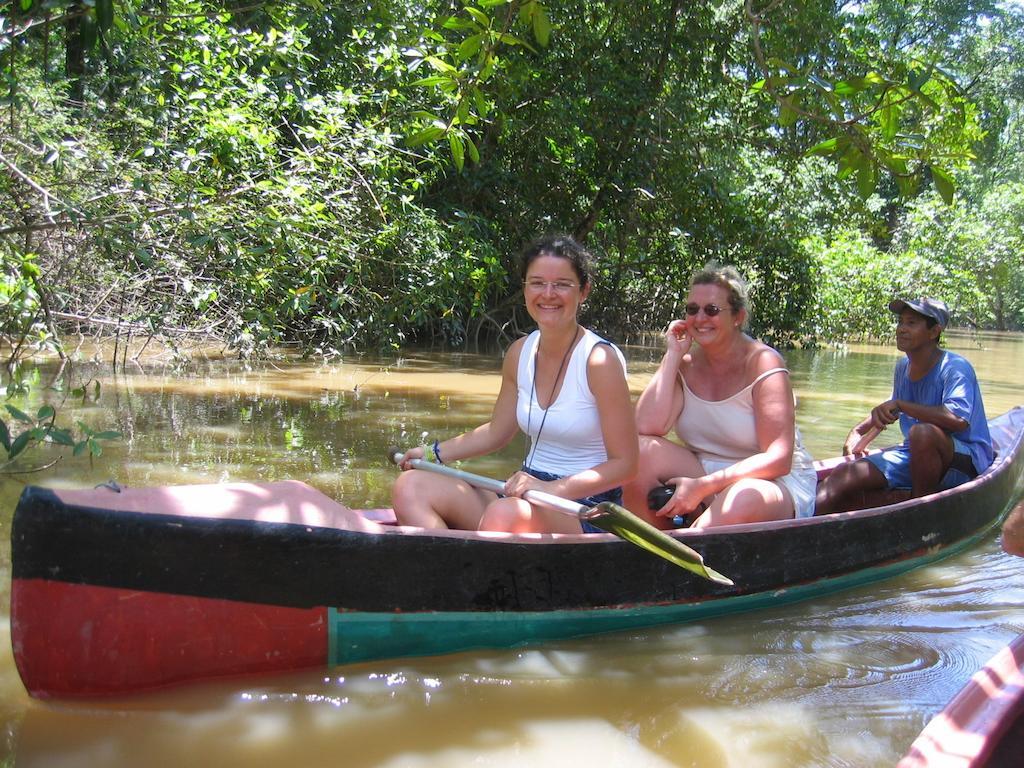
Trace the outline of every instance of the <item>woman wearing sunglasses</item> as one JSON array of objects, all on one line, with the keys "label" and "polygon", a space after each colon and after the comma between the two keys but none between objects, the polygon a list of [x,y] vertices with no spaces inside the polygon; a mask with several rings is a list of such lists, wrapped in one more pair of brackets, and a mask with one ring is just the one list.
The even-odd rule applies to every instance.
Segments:
[{"label": "woman wearing sunglasses", "polygon": [[[426,457],[445,463],[490,453],[507,446],[521,430],[530,437],[521,469],[506,480],[503,496],[470,487],[465,482],[420,470],[404,471],[396,481],[392,496],[396,515],[401,524],[429,527],[528,532],[582,532],[577,518],[530,504],[520,497],[528,490],[539,490],[591,506],[606,500],[621,503],[621,487],[636,471],[638,447],[634,415],[625,375],[625,362],[620,350],[577,322],[578,311],[591,290],[589,253],[569,236],[552,236],[533,243],[523,254],[523,296],[527,311],[538,329],[513,343],[505,354],[500,390],[489,422],[471,431],[406,452],[399,463],[407,470],[409,460]],[[599,528],[583,521],[583,532],[602,532]]]},{"label": "woman wearing sunglasses", "polygon": [[[697,528],[813,515],[816,480],[811,458],[802,445],[795,423],[794,397],[789,376],[780,353],[744,333],[747,317],[745,284],[733,268],[710,265],[692,278],[683,319],[671,321],[665,333],[666,350],[660,366],[637,402],[636,414],[640,440],[640,469],[637,478],[624,488],[626,506],[664,528],[688,523]],[[653,489],[663,485],[674,486],[674,492],[661,509]],[[665,438],[673,427],[685,446]]]}]

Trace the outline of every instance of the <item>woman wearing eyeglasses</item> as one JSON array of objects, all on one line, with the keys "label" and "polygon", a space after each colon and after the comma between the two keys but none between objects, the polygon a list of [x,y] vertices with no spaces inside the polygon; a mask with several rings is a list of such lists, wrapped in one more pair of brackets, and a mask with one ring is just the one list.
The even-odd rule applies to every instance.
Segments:
[{"label": "woman wearing eyeglasses", "polygon": [[[697,528],[813,515],[816,480],[811,458],[802,445],[795,423],[793,390],[780,353],[744,333],[747,316],[745,283],[733,268],[710,265],[692,278],[683,318],[670,323],[665,333],[666,351],[659,367],[637,402],[636,415],[640,438],[640,472],[625,488],[625,506],[664,528],[690,521]],[[676,489],[661,509],[652,509],[648,501],[658,504],[651,490],[666,484]],[[673,427],[685,447],[665,438]]]},{"label": "woman wearing eyeglasses", "polygon": [[[445,463],[495,452],[509,444],[521,429],[530,437],[522,468],[506,480],[503,496],[473,488],[462,481],[419,470],[407,470],[400,475],[393,488],[393,504],[399,523],[427,527],[533,532],[581,532],[581,523],[574,517],[530,504],[520,497],[528,490],[539,490],[591,506],[605,500],[621,502],[621,485],[635,475],[638,452],[637,432],[625,372],[625,361],[619,349],[576,322],[580,307],[591,290],[588,252],[569,236],[554,236],[534,242],[523,254],[523,295],[527,311],[538,329],[513,343],[504,356],[501,387],[489,422],[469,432],[408,451],[399,463],[406,469],[410,459],[426,457]],[[584,532],[602,532],[593,525],[583,522]]]}]

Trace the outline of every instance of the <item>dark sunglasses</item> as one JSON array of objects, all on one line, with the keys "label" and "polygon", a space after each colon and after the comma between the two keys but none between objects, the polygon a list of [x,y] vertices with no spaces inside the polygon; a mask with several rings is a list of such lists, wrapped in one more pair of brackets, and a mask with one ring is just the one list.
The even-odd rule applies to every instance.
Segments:
[{"label": "dark sunglasses", "polygon": [[706,316],[711,317],[715,317],[721,312],[730,308],[727,307],[724,308],[712,303],[707,304],[702,307],[696,303],[688,303],[685,307],[686,314],[690,316],[696,316],[702,308]]}]

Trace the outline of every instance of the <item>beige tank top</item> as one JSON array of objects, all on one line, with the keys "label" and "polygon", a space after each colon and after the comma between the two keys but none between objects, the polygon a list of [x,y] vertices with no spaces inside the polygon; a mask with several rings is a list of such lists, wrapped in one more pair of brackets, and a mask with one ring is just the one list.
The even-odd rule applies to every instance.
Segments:
[{"label": "beige tank top", "polygon": [[[692,393],[681,373],[679,377],[684,393],[684,406],[676,423],[676,434],[702,459],[708,459],[735,462],[761,452],[757,437],[752,390],[756,384],[771,375],[788,372],[785,368],[777,367],[764,372],[758,376],[748,385],[728,398],[716,401],[706,400]],[[802,466],[804,457],[810,463],[797,430],[794,447],[794,466]]]}]

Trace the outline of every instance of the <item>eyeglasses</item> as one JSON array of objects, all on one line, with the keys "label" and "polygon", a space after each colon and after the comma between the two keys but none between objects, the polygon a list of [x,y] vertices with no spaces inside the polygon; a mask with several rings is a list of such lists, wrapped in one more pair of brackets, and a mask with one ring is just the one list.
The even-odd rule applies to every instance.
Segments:
[{"label": "eyeglasses", "polygon": [[552,281],[534,280],[524,280],[523,284],[525,288],[534,293],[543,293],[547,287],[551,287],[557,294],[566,294],[578,287],[577,283],[565,280]]},{"label": "eyeglasses", "polygon": [[702,308],[706,317],[716,317],[720,312],[731,309],[727,307],[721,307],[712,303],[707,304],[702,307],[696,303],[688,303],[685,307],[686,314],[690,316],[696,316]]}]

